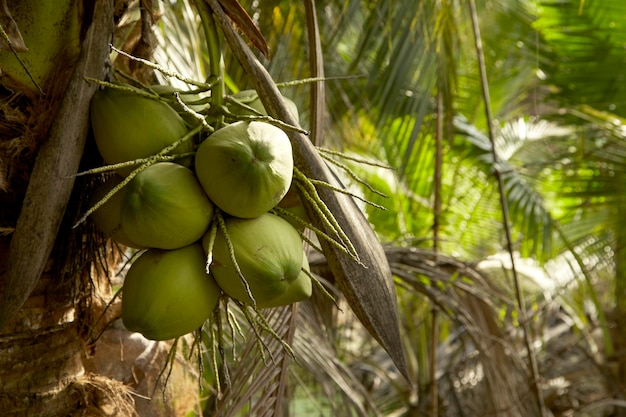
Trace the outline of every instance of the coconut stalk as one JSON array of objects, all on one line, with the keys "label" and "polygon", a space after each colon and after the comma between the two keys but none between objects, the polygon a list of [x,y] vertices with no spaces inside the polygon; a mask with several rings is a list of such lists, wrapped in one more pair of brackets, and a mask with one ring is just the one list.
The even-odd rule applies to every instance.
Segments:
[{"label": "coconut stalk", "polygon": [[81,52],[47,139],[42,146],[37,157],[14,233],[12,237],[6,274],[5,289],[0,302],[0,329],[13,319],[39,280],[54,245],[74,184],[74,178],[79,166],[89,127],[89,103],[98,85],[86,81],[86,77],[102,79],[113,29],[113,0],[100,0],[95,4],[94,19],[82,45]]},{"label": "coconut stalk", "polygon": [[[391,271],[381,244],[368,222],[353,200],[348,196],[321,186],[318,191],[321,198],[335,218],[354,248],[360,262],[358,261],[324,239],[320,239],[323,251],[328,261],[338,286],[356,315],[365,327],[387,352],[400,372],[408,379],[409,378],[399,332],[397,300]],[[206,0],[224,33],[231,50],[246,72],[269,115],[295,126],[299,126],[298,121],[292,116],[272,78],[240,36],[217,0]],[[309,178],[326,182],[337,188],[344,188],[322,159],[308,137],[301,132],[290,130],[288,134],[292,144],[295,165]],[[303,199],[308,213],[315,227],[330,235],[335,235],[335,231],[321,217],[306,199]]]}]

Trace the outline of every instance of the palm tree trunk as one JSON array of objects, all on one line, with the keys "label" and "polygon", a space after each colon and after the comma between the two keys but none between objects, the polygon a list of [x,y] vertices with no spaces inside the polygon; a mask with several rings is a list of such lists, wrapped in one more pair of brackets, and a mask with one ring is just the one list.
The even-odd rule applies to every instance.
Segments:
[{"label": "palm tree trunk", "polygon": [[[80,393],[72,386],[84,372],[81,358],[83,349],[71,296],[67,290],[55,288],[55,278],[46,272],[29,298],[14,320],[0,333],[0,408],[10,415],[60,416],[72,414],[79,406],[82,399]],[[4,241],[1,250],[2,259],[6,260],[7,247]]]},{"label": "palm tree trunk", "polygon": [[[104,393],[114,392],[113,385],[86,373],[83,364],[85,345],[82,311],[76,306],[87,304],[90,294],[84,290],[86,264],[69,274],[61,260],[75,256],[77,261],[83,261],[79,255],[87,250],[80,233],[71,233],[67,225],[61,228],[61,222],[74,182],[62,174],[68,169],[77,168],[82,155],[88,126],[88,102],[96,87],[89,87],[83,77],[103,70],[106,51],[110,36],[103,28],[112,27],[113,0],[100,0],[96,5],[93,22],[87,10],[81,18],[87,29],[84,46],[73,49],[62,44],[49,73],[28,70],[25,84],[19,80],[20,66],[4,75],[0,89],[2,97],[0,159],[2,178],[2,228],[12,232],[0,239],[0,292],[3,299],[0,314],[0,409],[7,415],[65,416],[103,406]],[[24,32],[31,64],[50,64],[40,57],[49,51],[41,49],[43,39]],[[20,10],[22,18],[39,16],[39,10],[24,10],[25,4],[34,8],[40,5],[36,3],[12,3],[2,9],[4,23],[10,17],[9,10]],[[66,8],[58,22],[80,21],[78,1],[52,5]],[[60,228],[61,236],[75,239],[69,254],[60,247],[57,235]],[[17,20],[17,29],[37,26],[26,20]],[[9,47],[1,58],[7,63],[14,57]],[[43,150],[57,158],[52,161],[43,156]],[[67,139],[76,141],[73,148],[67,149]],[[50,2],[40,4],[42,8],[50,7]],[[83,32],[79,27],[73,26],[76,32]],[[55,209],[49,203],[55,199]],[[48,194],[45,199],[38,193]]]}]

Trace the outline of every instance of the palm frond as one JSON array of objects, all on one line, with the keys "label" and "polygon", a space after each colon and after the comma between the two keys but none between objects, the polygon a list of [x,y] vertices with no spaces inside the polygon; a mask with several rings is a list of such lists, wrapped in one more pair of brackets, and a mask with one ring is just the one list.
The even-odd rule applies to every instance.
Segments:
[{"label": "palm frond", "polygon": [[541,69],[546,75],[545,83],[552,86],[554,93],[549,96],[565,107],[586,104],[600,109],[612,111],[619,115],[626,115],[626,103],[622,69],[624,62],[623,45],[626,40],[626,25],[617,17],[626,15],[626,5],[620,1],[589,0],[581,10],[579,0],[544,0],[539,2],[539,17],[535,24],[538,31],[550,46],[552,58]]},{"label": "palm frond", "polygon": [[[548,124],[533,125],[520,119],[500,129],[496,144],[501,158],[498,168],[503,178],[508,203],[515,231],[523,235],[520,250],[526,255],[532,255],[544,259],[550,258],[553,253],[554,229],[554,219],[542,192],[539,181],[544,167],[549,165],[551,155],[547,153],[542,141],[561,132]],[[491,153],[491,145],[487,137],[476,128],[457,117],[456,127],[467,140],[465,146],[469,145],[465,154],[472,159],[487,176],[493,168],[493,159]]]},{"label": "palm frond", "polygon": [[[291,354],[286,348],[285,344],[291,344],[293,340],[294,325],[296,316],[295,307],[283,307],[264,312],[266,324],[272,329],[273,334],[251,323],[243,321],[239,324],[245,330],[246,338],[238,349],[238,355],[222,365],[229,369],[229,383],[221,394],[217,396],[210,409],[205,410],[207,415],[224,416],[232,416],[245,415],[262,417],[267,416],[279,415],[288,408],[289,402],[286,396],[286,378],[291,359]],[[235,340],[221,340],[222,344],[240,344]]]}]

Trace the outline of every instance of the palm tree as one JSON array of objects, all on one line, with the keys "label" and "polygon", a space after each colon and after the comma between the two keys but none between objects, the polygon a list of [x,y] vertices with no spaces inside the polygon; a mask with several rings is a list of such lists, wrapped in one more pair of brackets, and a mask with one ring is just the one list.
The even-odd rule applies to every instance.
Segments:
[{"label": "palm tree", "polygon": [[[22,74],[20,87],[2,78],[0,108],[2,216],[2,287],[7,301],[0,308],[5,318],[30,294],[19,314],[1,330],[0,409],[27,408],[31,414],[60,415],[90,407],[130,414],[133,405],[140,414],[148,402],[129,395],[129,389],[160,400],[153,390],[164,362],[174,363],[168,388],[191,381],[191,407],[205,415],[298,415],[311,407],[330,415],[564,415],[575,412],[585,416],[624,410],[624,338],[616,328],[625,315],[621,227],[623,147],[620,53],[626,32],[617,17],[625,11],[621,0],[509,1],[482,3],[433,0],[418,2],[331,1],[322,4],[275,1],[240,2],[262,35],[238,20],[239,28],[255,48],[268,41],[270,54],[255,53],[272,78],[253,78],[241,47],[222,39],[226,91],[271,89],[273,82],[302,109],[301,126],[309,127],[336,174],[351,191],[385,246],[384,255],[396,282],[400,344],[367,315],[371,306],[356,293],[350,298],[344,274],[318,254],[310,253],[311,267],[337,304],[317,291],[311,301],[272,311],[251,321],[238,308],[230,311],[246,338],[214,319],[203,331],[198,345],[136,342],[135,381],[128,380],[130,366],[105,369],[103,359],[119,350],[119,338],[134,340],[116,321],[118,302],[105,309],[117,285],[116,273],[126,254],[111,247],[89,222],[71,228],[91,204],[85,199],[103,179],[88,175],[50,188],[50,175],[37,176],[36,171],[50,172],[61,145],[51,141],[60,130],[84,141],[87,115],[72,109],[83,124],[68,123],[62,106],[65,86],[80,85],[78,97],[87,101],[95,86],[71,78],[72,64],[50,84],[36,75],[32,77],[47,94],[42,96],[28,74]],[[114,44],[138,57],[151,57],[151,35],[159,41],[152,57],[159,65],[199,81],[219,71],[216,51],[206,47],[206,20],[198,19],[205,2],[163,2],[156,32],[150,35],[150,12],[133,7],[118,12]],[[185,84],[137,62],[118,56],[114,64],[141,81]],[[83,154],[75,149],[63,153],[72,174],[101,164],[89,140]],[[84,40],[91,22],[99,22],[102,1],[75,24]],[[5,11],[0,22],[15,48],[20,45]],[[106,48],[108,30],[100,30],[90,45]],[[2,72],[15,76],[5,62],[14,54],[0,51]],[[275,115],[280,107],[265,90],[266,104]],[[16,5],[8,5],[19,29],[24,29]],[[63,61],[83,63],[78,47]],[[19,285],[12,270],[29,271],[34,268]],[[199,353],[205,368],[197,368],[189,352]],[[197,393],[195,382],[201,375],[205,390]],[[52,255],[41,279],[37,270]],[[166,400],[160,414],[174,413]],[[101,61],[92,77],[103,77]],[[180,389],[165,398],[184,398]],[[319,42],[323,61],[314,52]]]},{"label": "palm tree", "polygon": [[[1,385],[0,407],[7,415],[71,415],[107,412],[119,415],[132,415],[137,410],[152,408],[151,415],[172,410],[172,405],[157,407],[142,399],[134,400],[126,383],[141,393],[141,382],[156,375],[131,379],[132,371],[121,356],[114,368],[106,367],[114,355],[120,355],[121,342],[124,338],[129,360],[142,355],[148,361],[167,353],[167,346],[134,340],[124,331],[110,345],[111,349],[102,361],[95,353],[95,341],[119,314],[119,310],[106,308],[113,295],[112,285],[122,253],[88,222],[73,227],[90,205],[89,198],[102,180],[101,176],[75,177],[77,172],[102,164],[89,136],[89,103],[98,85],[86,78],[103,79],[107,71],[110,42],[122,43],[140,55],[142,37],[131,37],[123,30],[147,28],[140,19],[126,19],[139,8],[114,10],[113,1],[94,2],[2,2],[1,24],[3,38],[0,50],[0,108],[2,224],[2,248],[0,282],[2,297],[0,317]],[[151,11],[145,9],[140,16],[148,18]],[[114,36],[114,22],[122,21]],[[148,396],[153,385],[142,390]],[[118,380],[109,376],[117,372]]]}]

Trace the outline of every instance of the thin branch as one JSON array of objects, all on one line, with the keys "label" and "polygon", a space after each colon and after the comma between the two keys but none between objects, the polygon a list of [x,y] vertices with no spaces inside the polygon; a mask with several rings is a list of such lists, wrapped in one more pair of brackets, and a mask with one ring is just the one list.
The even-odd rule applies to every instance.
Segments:
[{"label": "thin branch", "polygon": [[[442,158],[443,126],[444,117],[443,102],[443,93],[441,89],[437,90],[437,103],[436,134],[435,138],[436,142],[434,175],[434,204],[433,227],[433,249],[436,263],[438,262],[439,242],[439,233],[441,212],[442,190]],[[438,390],[436,377],[437,351],[439,335],[439,329],[438,310],[436,306],[433,306],[431,313],[432,322],[430,348],[430,407],[429,412],[432,417],[438,417]]]},{"label": "thin branch", "polygon": [[509,215],[509,211],[504,183],[499,164],[499,157],[496,148],[493,117],[491,110],[489,87],[483,49],[475,0],[468,1],[470,12],[481,81],[482,92],[488,128],[488,136],[490,141],[493,160],[493,172],[498,184],[501,208],[506,239],[507,250],[510,256],[511,264],[511,270],[515,288],[516,300],[528,355],[530,370],[533,384],[533,392],[542,417],[547,417],[548,415],[540,385],[540,375],[538,369],[537,360],[533,348],[533,343],[528,326],[526,309],[523,295],[515,263],[513,244]]},{"label": "thin branch", "polygon": [[[324,68],[323,57],[315,4],[315,0],[305,0],[304,4],[306,12],[307,31],[309,44],[309,67],[313,78],[324,78]],[[311,114],[311,140],[314,145],[320,145],[323,141],[322,128],[324,124],[325,110],[325,86],[324,82],[315,82],[311,87],[310,92]]]}]

